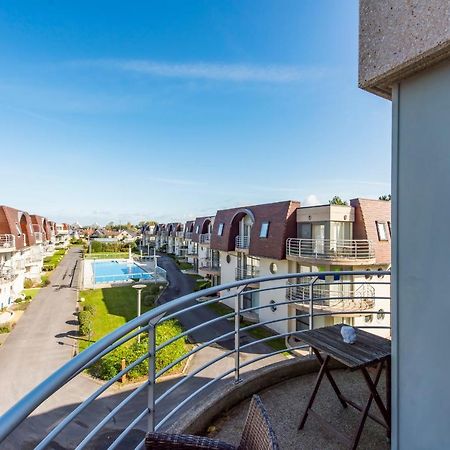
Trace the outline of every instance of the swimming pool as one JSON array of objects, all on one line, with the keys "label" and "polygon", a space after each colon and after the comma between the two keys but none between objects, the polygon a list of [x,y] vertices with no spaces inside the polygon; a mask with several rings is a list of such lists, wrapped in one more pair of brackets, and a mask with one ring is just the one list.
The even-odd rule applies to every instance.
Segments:
[{"label": "swimming pool", "polygon": [[109,260],[111,261],[93,261],[92,266],[95,283],[97,284],[101,283],[122,282],[128,281],[132,279],[141,280],[152,280],[154,279],[153,275],[149,273],[134,263],[130,263],[123,261]]}]

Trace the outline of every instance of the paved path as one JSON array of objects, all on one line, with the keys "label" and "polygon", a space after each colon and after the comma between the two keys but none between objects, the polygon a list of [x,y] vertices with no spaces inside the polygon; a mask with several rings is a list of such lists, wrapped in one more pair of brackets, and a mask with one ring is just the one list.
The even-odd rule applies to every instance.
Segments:
[{"label": "paved path", "polygon": [[74,315],[76,307],[76,280],[73,275],[80,260],[80,249],[72,248],[68,252],[54,272],[51,277],[51,285],[40,290],[0,349],[0,379],[1,393],[0,414],[2,414],[19,399],[71,358],[75,345],[73,336],[77,328],[77,321]]},{"label": "paved path", "polygon": [[[50,365],[44,352],[39,355],[38,345],[32,344],[33,350],[27,351],[25,359],[18,356],[14,368],[6,370],[8,378],[21,372],[20,381],[26,383],[26,387],[17,387],[13,393],[8,396],[8,402],[14,402],[24,393],[70,358],[76,329],[73,313],[75,307],[73,288],[60,286],[67,285],[67,274],[77,255],[70,253],[60,265],[61,271],[55,275],[64,280],[53,279],[53,287],[44,289],[45,299],[41,305],[35,300],[35,307],[49,303],[48,297],[55,298],[47,311],[47,322],[43,321],[39,334],[46,351],[52,351]],[[81,401],[92,393],[100,384],[85,376],[78,376],[38,408],[36,412],[8,438],[7,442],[0,446],[1,449],[30,449],[63,417]],[[61,450],[73,448],[92,426],[108,413],[136,387],[128,386],[121,389],[119,385],[103,394],[66,429],[62,432],[49,448]],[[234,365],[233,357],[228,357],[189,379],[164,401],[157,409],[157,419],[165,415],[172,410],[186,397],[205,383]],[[138,395],[111,421],[105,427],[88,448],[93,449],[104,449],[147,405],[146,392]],[[166,270],[170,284],[159,300],[164,303],[191,292],[195,284],[192,278],[181,273],[173,260],[165,255],[158,259],[162,267]],[[213,347],[207,347],[196,354],[190,366],[191,371],[233,347],[234,338],[230,337]],[[190,340],[200,343],[233,330],[233,325],[227,319],[194,333]],[[218,316],[207,308],[198,308],[195,312],[185,313],[179,318],[184,327],[189,328]],[[144,434],[145,420],[139,423],[120,448],[126,449],[134,447]],[[32,370],[26,370],[23,363],[27,358],[31,358],[32,364],[47,366],[39,371],[39,376],[32,375],[33,382],[26,381],[27,375]],[[175,383],[179,378],[164,380],[156,385],[157,398]],[[252,352],[241,355],[243,360],[252,358],[261,352],[267,352],[265,345],[257,344]],[[35,340],[35,334],[27,334],[27,338],[17,337],[22,346],[28,346],[28,339]],[[265,361],[256,363],[252,368],[274,362],[284,357],[278,356]],[[26,313],[30,320],[34,323],[34,314],[42,315],[41,311],[30,314],[33,301]],[[60,307],[66,311],[57,313],[57,321],[54,310]],[[253,339],[248,336],[243,336],[245,342]],[[3,357],[0,350],[0,364]],[[35,366],[28,365],[33,371]],[[6,381],[6,372],[2,376]],[[8,386],[15,384],[9,381]],[[51,333],[47,327],[51,325]],[[24,329],[25,334],[30,332]],[[59,341],[65,344],[60,346]],[[62,302],[66,302],[62,308]]]}]

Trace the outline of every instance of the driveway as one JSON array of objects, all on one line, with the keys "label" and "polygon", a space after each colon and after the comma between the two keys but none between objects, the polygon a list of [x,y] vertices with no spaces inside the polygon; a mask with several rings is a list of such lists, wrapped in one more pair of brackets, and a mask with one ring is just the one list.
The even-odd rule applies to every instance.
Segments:
[{"label": "driveway", "polygon": [[77,279],[73,277],[80,260],[80,249],[72,248],[68,252],[54,272],[51,277],[51,285],[41,289],[22,316],[0,349],[0,379],[1,393],[0,414],[2,414],[19,399],[71,358],[73,354],[75,342],[73,336],[77,329],[77,321],[74,315],[76,308],[76,285]]}]

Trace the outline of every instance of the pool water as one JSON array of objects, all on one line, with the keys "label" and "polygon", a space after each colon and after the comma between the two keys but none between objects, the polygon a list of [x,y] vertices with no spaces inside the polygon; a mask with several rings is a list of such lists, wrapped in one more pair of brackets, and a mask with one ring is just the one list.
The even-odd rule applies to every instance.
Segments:
[{"label": "pool water", "polygon": [[121,282],[133,279],[148,280],[152,280],[154,277],[149,273],[134,263],[113,260],[111,261],[94,261],[92,266],[93,270],[95,283],[100,283]]}]

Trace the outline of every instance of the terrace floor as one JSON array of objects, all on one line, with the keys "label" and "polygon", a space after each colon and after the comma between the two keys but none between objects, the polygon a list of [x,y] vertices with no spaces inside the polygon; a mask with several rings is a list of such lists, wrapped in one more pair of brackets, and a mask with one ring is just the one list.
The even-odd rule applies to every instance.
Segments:
[{"label": "terrace floor", "polygon": [[[318,373],[313,373],[288,380],[264,390],[259,393],[272,421],[281,449],[286,450],[314,449],[327,450],[346,449],[310,415],[303,430],[299,431],[297,429],[301,416],[304,411]],[[360,419],[360,413],[352,407],[343,409],[329,383],[325,378],[321,385],[314,404],[312,408],[339,430],[348,436],[354,437]],[[209,428],[208,436],[218,438],[235,445],[239,442],[249,405],[248,399],[225,413],[214,422]],[[333,370],[333,375],[339,387],[344,395],[360,404],[365,404],[368,397],[368,389],[360,372],[351,372],[344,370]],[[382,450],[390,448],[385,429],[368,417],[358,448]],[[385,378],[383,374],[378,386],[381,396],[385,400]],[[373,402],[370,412],[381,418],[378,408]]]}]

